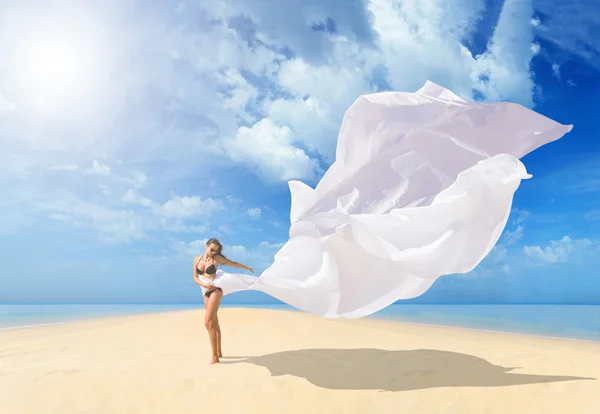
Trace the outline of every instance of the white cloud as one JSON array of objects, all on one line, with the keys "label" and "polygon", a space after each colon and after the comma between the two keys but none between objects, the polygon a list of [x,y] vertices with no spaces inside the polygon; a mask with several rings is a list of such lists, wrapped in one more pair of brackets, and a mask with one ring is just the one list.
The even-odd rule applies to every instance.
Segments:
[{"label": "white cloud", "polygon": [[247,210],[247,214],[252,218],[254,219],[258,219],[261,217],[262,213],[261,209],[259,208],[252,208]]},{"label": "white cloud", "polygon": [[[154,238],[158,232],[207,234],[209,227],[204,221],[213,213],[221,209],[221,201],[209,199],[204,200],[199,197],[181,197],[175,196],[163,204],[158,203],[136,193],[132,190],[128,190],[121,199],[125,206],[114,206],[108,207],[95,203],[82,200],[72,195],[62,196],[60,200],[54,201],[41,201],[37,203],[39,210],[45,213],[52,220],[65,222],[77,228],[91,229],[98,233],[100,240],[114,242],[129,242],[137,240]],[[130,206],[139,206],[143,209],[131,209]],[[103,191],[106,196],[110,196],[110,191]]]},{"label": "white cloud", "polygon": [[[476,57],[462,45],[475,28],[485,4],[484,0],[459,0],[451,5],[442,0],[415,2],[346,0],[346,7],[318,0],[298,0],[269,4],[256,0],[200,1],[175,7],[151,5],[143,19],[130,19],[122,2],[101,2],[92,9],[82,4],[68,9],[46,5],[37,10],[13,7],[10,14],[0,12],[0,55],[13,48],[8,40],[24,35],[14,16],[35,21],[42,16],[52,28],[60,23],[99,46],[99,56],[109,57],[94,73],[96,95],[49,96],[53,110],[43,114],[33,107],[28,82],[6,75],[15,72],[10,60],[0,61],[0,108],[17,108],[0,126],[2,172],[11,171],[7,176],[27,178],[44,171],[77,171],[99,175],[102,182],[87,183],[77,174],[54,174],[52,186],[41,181],[30,185],[31,194],[41,192],[51,205],[62,205],[55,213],[97,229],[111,220],[96,217],[115,216],[125,229],[129,219],[136,223],[128,233],[141,234],[164,227],[184,232],[202,231],[208,224],[192,222],[196,218],[203,220],[229,204],[240,205],[238,197],[175,196],[161,203],[138,193],[144,187],[144,194],[165,194],[174,182],[188,183],[197,180],[201,162],[208,161],[214,170],[234,162],[253,171],[269,183],[292,179],[315,180],[333,159],[338,131],[345,110],[361,94],[385,88],[414,91],[428,79],[446,86],[467,98],[508,99],[531,105],[533,92],[529,61],[533,55],[531,2],[506,1],[488,50]],[[54,189],[57,183],[79,200],[88,199],[90,187],[103,195],[93,215],[66,208]],[[314,25],[335,25],[333,32],[314,31]],[[218,230],[225,234],[236,226],[227,222]],[[210,191],[221,191],[218,180]]]},{"label": "white cloud", "polygon": [[128,210],[116,209],[112,209],[99,205],[82,201],[72,197],[67,200],[59,201],[43,206],[43,209],[47,211],[50,218],[55,220],[68,222],[76,227],[84,227],[91,228],[99,232],[101,239],[106,241],[121,242],[130,242],[135,240],[148,238],[146,232],[149,228],[140,215]]},{"label": "white cloud", "polygon": [[584,214],[584,219],[588,221],[593,221],[600,220],[600,210],[592,210]]},{"label": "white cloud", "polygon": [[134,188],[139,189],[144,187],[148,183],[148,178],[144,172],[140,171],[133,171],[129,177],[121,177],[121,181],[126,184]]},{"label": "white cloud", "polygon": [[266,241],[264,241],[260,243],[260,246],[265,247],[272,249],[279,249],[283,247],[284,243],[284,242],[279,243],[275,243],[273,244]]},{"label": "white cloud", "polygon": [[247,249],[244,246],[240,245],[233,245],[235,246],[231,246],[231,248],[232,252],[236,254],[240,254],[245,253]]},{"label": "white cloud", "polygon": [[553,75],[558,79],[560,80],[561,76],[560,71],[560,65],[557,63],[553,63],[552,66]]},{"label": "white cloud", "polygon": [[209,198],[203,199],[198,196],[175,196],[158,208],[159,214],[168,217],[184,218],[188,217],[203,216],[209,215],[214,212],[223,209],[223,205],[220,201]]},{"label": "white cloud", "polygon": [[506,230],[504,233],[504,244],[506,245],[510,245],[514,244],[518,241],[523,237],[523,233],[524,227],[523,225],[519,225],[515,230],[511,231]]},{"label": "white cloud", "polygon": [[516,208],[511,210],[511,214],[512,213],[514,217],[512,221],[514,225],[518,225],[522,223],[530,216],[530,213],[531,212]]},{"label": "white cloud", "polygon": [[204,239],[196,240],[190,242],[180,241],[182,240],[177,240],[172,243],[170,247],[172,252],[174,253],[176,257],[189,257],[190,261],[194,256],[201,255],[205,251],[208,238]]},{"label": "white cloud", "polygon": [[123,201],[130,204],[134,204],[151,209],[157,215],[166,218],[173,218],[180,219],[197,217],[202,216],[207,216],[217,211],[225,209],[221,201],[210,198],[203,199],[198,196],[174,196],[163,204],[160,204],[148,198],[141,196],[133,190],[129,189],[122,198]]},{"label": "white cloud", "polygon": [[253,117],[246,112],[246,106],[259,97],[259,91],[243,77],[238,70],[229,68],[220,77],[220,82],[221,84],[229,87],[229,92],[220,94],[224,107],[241,117],[244,122],[252,122]]},{"label": "white cloud", "polygon": [[314,64],[324,64],[332,53],[331,36],[318,31],[313,30],[314,25],[326,23],[327,18],[331,18],[335,25],[335,32],[340,35],[351,39],[358,44],[367,46],[371,45],[374,36],[369,27],[369,14],[365,7],[364,0],[344,0],[344,8],[333,2],[324,2],[320,0],[292,0],[284,2],[265,2],[261,0],[230,0],[226,2],[219,2],[217,7],[214,1],[202,0],[206,4],[213,8],[218,7],[215,15],[225,19],[234,18],[236,27],[242,27],[246,30],[255,32],[255,38],[280,50],[287,47],[297,55]]},{"label": "white cloud", "polygon": [[107,176],[110,174],[111,170],[110,166],[107,165],[96,160],[93,160],[91,168],[87,169],[86,173],[90,174],[94,174]]},{"label": "white cloud", "polygon": [[[160,155],[179,161],[177,168],[185,169],[199,151],[231,156],[235,161],[246,164],[269,180],[310,179],[320,172],[316,153],[327,162],[332,162],[338,128],[345,109],[360,95],[377,89],[371,78],[377,68],[396,90],[416,90],[428,78],[472,98],[474,88],[489,99],[511,99],[530,104],[533,91],[528,63],[533,54],[531,50],[532,10],[528,1],[505,3],[488,51],[474,59],[461,43],[475,28],[484,6],[482,0],[461,0],[450,5],[441,0],[430,0],[413,4],[385,0],[360,1],[348,1],[348,8],[340,8],[328,3],[295,0],[282,5],[265,5],[260,1],[236,1],[230,2],[200,2],[163,10],[147,19],[131,22],[125,27],[117,27],[109,18],[119,12],[118,3],[110,2],[95,12],[81,8],[81,16],[96,16],[99,25],[109,28],[113,36],[122,36],[121,42],[114,42],[113,55],[124,58],[112,61],[114,72],[123,75],[106,87],[103,95],[112,100],[101,108],[110,119],[127,119],[127,124],[101,122],[106,118],[92,118],[98,108],[89,107],[89,118],[82,117],[68,137],[59,128],[55,138],[44,141],[57,143],[60,135],[65,151],[88,149],[88,154],[99,150],[108,157],[117,152],[146,161]],[[334,20],[335,34],[312,30],[313,24],[325,24],[328,17]],[[264,144],[263,153],[244,155],[252,143]],[[281,51],[285,47],[294,55],[290,61]],[[123,131],[106,129],[111,125],[123,126]],[[260,132],[270,132],[263,140],[256,136]],[[107,172],[106,168],[97,165],[97,172]]]},{"label": "white cloud", "polygon": [[364,50],[342,37],[337,37],[332,43],[332,56],[327,65],[312,65],[299,57],[283,62],[277,76],[278,84],[292,97],[286,98],[275,98],[264,103],[264,107],[269,118],[279,124],[289,126],[294,133],[294,138],[310,151],[318,154],[328,162],[333,162],[338,131],[345,111],[361,94],[375,92],[375,88],[370,81],[370,74],[379,61],[377,56],[372,50]]},{"label": "white cloud", "polygon": [[579,239],[572,239],[568,236],[564,236],[562,239],[550,241],[548,246],[543,247],[535,245],[533,246],[523,246],[523,253],[527,256],[539,262],[552,264],[565,262],[580,255],[588,252],[594,247],[594,243],[589,239],[585,238]]},{"label": "white cloud", "polygon": [[141,196],[133,191],[134,190],[130,189],[123,195],[122,199],[125,203],[134,204],[150,208],[156,206],[156,203],[149,199]]},{"label": "white cloud", "polygon": [[472,90],[476,89],[487,100],[507,99],[528,105],[532,104],[533,84],[528,64],[534,53],[531,46],[533,40],[531,20],[532,10],[531,2],[505,1],[496,26],[485,53],[474,57],[462,44],[462,39],[473,31],[485,5],[483,1],[460,1],[451,3],[433,0],[421,2],[405,3],[383,0],[372,0],[369,7],[374,17],[374,28],[380,39],[383,61],[390,72],[390,81],[396,89],[414,90],[421,86],[426,77],[453,90],[459,95],[469,98],[474,98]]},{"label": "white cloud", "polygon": [[250,128],[244,126],[240,127],[235,137],[226,141],[224,145],[224,150],[234,161],[244,162],[257,171],[267,180],[313,179],[319,169],[317,161],[313,160],[302,150],[293,145],[293,134],[290,128],[286,126],[278,126],[268,118],[264,118]]}]

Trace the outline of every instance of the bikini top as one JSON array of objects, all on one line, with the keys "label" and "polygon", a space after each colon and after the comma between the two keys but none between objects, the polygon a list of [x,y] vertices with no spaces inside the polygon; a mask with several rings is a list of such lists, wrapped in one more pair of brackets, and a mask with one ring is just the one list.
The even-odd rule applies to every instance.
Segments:
[{"label": "bikini top", "polygon": [[203,257],[201,257],[198,262],[197,265],[197,270],[200,275],[204,274],[205,273],[211,275],[212,275],[216,273],[216,267],[213,263],[209,266],[203,271],[198,268],[198,266]]}]

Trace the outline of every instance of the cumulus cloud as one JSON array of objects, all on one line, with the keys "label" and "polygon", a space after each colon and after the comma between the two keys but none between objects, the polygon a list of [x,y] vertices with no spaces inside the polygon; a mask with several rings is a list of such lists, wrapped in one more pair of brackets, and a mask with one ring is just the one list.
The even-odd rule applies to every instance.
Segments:
[{"label": "cumulus cloud", "polygon": [[[83,200],[73,195],[62,195],[62,199],[38,202],[36,207],[51,220],[67,223],[71,226],[77,228],[94,230],[102,241],[115,242],[127,242],[156,238],[158,232],[207,234],[209,228],[206,223],[209,216],[223,209],[221,201],[210,198],[204,199],[197,196],[175,196],[163,203],[159,203],[141,195],[132,190],[128,190],[120,200],[124,203],[120,206],[107,206],[97,203]],[[104,195],[111,195],[107,190]]]},{"label": "cumulus cloud", "polygon": [[[67,87],[61,93],[48,96],[52,111],[39,109],[40,84],[28,82],[12,59],[0,61],[0,141],[4,154],[0,154],[1,167],[6,176],[37,179],[27,182],[32,194],[44,194],[46,204],[57,206],[55,214],[97,227],[114,217],[135,238],[160,225],[194,232],[207,224],[185,221],[208,216],[240,201],[216,196],[173,196],[167,201],[139,194],[166,194],[173,182],[202,181],[206,169],[228,171],[232,165],[248,169],[265,182],[275,183],[292,179],[315,181],[333,160],[338,130],[345,110],[361,94],[387,89],[414,91],[429,79],[451,89],[467,99],[510,100],[533,106],[534,85],[528,63],[535,54],[532,31],[548,24],[542,20],[536,27],[531,1],[505,0],[485,49],[476,53],[464,45],[478,27],[486,2],[478,0],[404,2],[393,0],[348,0],[342,9],[334,2],[299,0],[269,4],[257,0],[201,1],[172,6],[155,4],[144,9],[144,19],[136,19],[123,2],[111,1],[62,9],[59,3],[41,4],[37,10],[13,5],[10,13],[0,13],[1,39],[14,39],[24,45],[35,39],[36,26],[20,27],[13,16],[26,17],[33,22],[43,17],[61,38],[86,41],[98,47],[88,61],[99,63],[86,74],[89,85],[81,93]],[[80,200],[89,200],[91,187],[102,198],[68,207],[57,194],[58,187]],[[0,52],[4,57],[13,52],[12,42],[0,39]],[[52,183],[42,172],[54,171]],[[156,221],[153,228],[146,215]],[[518,228],[511,237],[520,238]]]},{"label": "cumulus cloud", "polygon": [[223,205],[220,201],[209,198],[204,200],[197,196],[175,196],[158,208],[158,213],[166,217],[172,217],[183,218],[197,216],[208,215],[215,211],[223,209]]},{"label": "cumulus cloud", "polygon": [[236,254],[241,254],[246,252],[246,247],[241,245],[235,245],[231,246],[231,251]]},{"label": "cumulus cloud", "polygon": [[127,203],[133,204],[137,204],[141,206],[148,207],[152,207],[157,206],[155,202],[147,198],[141,196],[130,189],[123,195],[122,200]]},{"label": "cumulus cloud", "polygon": [[96,160],[93,160],[91,167],[85,170],[86,173],[91,174],[103,175],[105,176],[109,175],[111,171],[111,167],[106,164],[103,163]]},{"label": "cumulus cloud", "polygon": [[565,236],[558,240],[550,241],[549,245],[541,247],[537,245],[529,246],[527,245],[523,247],[523,253],[527,256],[539,262],[548,264],[563,263],[571,259],[579,257],[583,254],[587,253],[596,246],[589,238],[573,239],[568,236]]},{"label": "cumulus cloud", "polygon": [[134,188],[139,189],[143,187],[147,184],[148,180],[147,176],[144,172],[133,170],[129,176],[120,177],[120,180],[124,183]]},{"label": "cumulus cloud", "polygon": [[252,218],[254,219],[258,219],[260,218],[262,214],[262,210],[259,208],[252,208],[247,210],[247,214]]},{"label": "cumulus cloud", "polygon": [[[198,151],[212,151],[246,164],[267,179],[287,180],[291,178],[314,179],[320,170],[317,156],[328,162],[332,161],[338,128],[344,111],[359,95],[388,87],[399,90],[416,90],[429,78],[469,98],[508,99],[532,105],[533,87],[529,64],[532,55],[532,10],[530,2],[505,1],[487,50],[475,57],[463,44],[476,28],[485,4],[482,0],[462,0],[451,5],[441,0],[432,0],[416,3],[383,0],[351,1],[342,9],[329,2],[295,0],[276,6],[257,1],[210,2],[204,1],[148,14],[149,20],[129,22],[127,31],[110,18],[121,11],[117,2],[108,2],[94,14],[101,24],[111,28],[117,42],[111,44],[115,56],[123,56],[120,80],[112,86],[106,85],[104,96],[120,104],[100,108],[116,119],[120,130],[110,131],[97,120],[84,118],[68,133],[56,128],[52,131],[63,138],[64,150],[86,150],[87,155],[99,152],[147,160],[159,154],[181,159]],[[106,168],[95,160],[93,171],[107,173]]]},{"label": "cumulus cloud", "polygon": [[142,196],[130,189],[124,195],[122,199],[125,203],[135,204],[152,209],[155,214],[167,218],[187,218],[210,215],[216,211],[224,209],[223,203],[219,200],[215,200],[211,198],[203,199],[198,196],[174,196],[163,204],[158,203]]},{"label": "cumulus cloud", "polygon": [[266,241],[264,241],[260,243],[260,246],[269,248],[274,249],[278,249],[282,248],[284,244],[283,242],[277,243],[270,243]]},{"label": "cumulus cloud", "polygon": [[170,248],[172,254],[176,256],[191,257],[202,254],[206,248],[206,242],[209,240],[207,239],[194,240],[189,242],[178,240],[172,241]]},{"label": "cumulus cloud", "polygon": [[67,200],[57,201],[44,206],[43,208],[51,219],[58,221],[67,222],[73,226],[81,228],[90,228],[98,232],[100,239],[104,241],[119,242],[129,242],[148,238],[147,231],[150,226],[141,216],[132,211],[123,209],[113,209],[80,200],[71,197]]},{"label": "cumulus cloud", "polygon": [[294,146],[293,141],[293,133],[289,127],[276,125],[270,118],[264,118],[249,128],[244,126],[240,127],[235,136],[225,142],[225,152],[235,161],[246,163],[251,168],[259,173],[267,180],[314,179],[319,169],[319,165],[317,161],[311,158],[301,149]]}]

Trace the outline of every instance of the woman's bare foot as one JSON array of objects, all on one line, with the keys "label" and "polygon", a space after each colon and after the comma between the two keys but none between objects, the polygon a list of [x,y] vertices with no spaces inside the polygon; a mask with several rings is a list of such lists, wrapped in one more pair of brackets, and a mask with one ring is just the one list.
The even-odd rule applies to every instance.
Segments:
[{"label": "woman's bare foot", "polygon": [[216,364],[216,363],[220,363],[218,356],[217,358],[212,358],[210,362],[209,361],[209,365]]}]

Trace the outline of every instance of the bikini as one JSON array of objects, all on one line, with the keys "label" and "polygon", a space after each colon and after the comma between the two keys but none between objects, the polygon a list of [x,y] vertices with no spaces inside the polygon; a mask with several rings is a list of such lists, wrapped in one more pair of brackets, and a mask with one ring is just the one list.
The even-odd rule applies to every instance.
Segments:
[{"label": "bikini", "polygon": [[[216,267],[214,263],[207,267],[204,271],[198,268],[198,266],[201,260],[203,260],[202,256],[198,261],[196,268],[201,279],[204,279],[205,282],[210,283],[214,281],[214,279],[210,279],[202,276],[205,272],[208,275],[215,275],[216,273]],[[205,297],[209,298],[211,294],[217,290],[224,291],[220,288],[218,287],[214,287],[216,288],[209,290],[205,288],[202,288]]]}]

